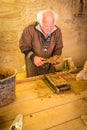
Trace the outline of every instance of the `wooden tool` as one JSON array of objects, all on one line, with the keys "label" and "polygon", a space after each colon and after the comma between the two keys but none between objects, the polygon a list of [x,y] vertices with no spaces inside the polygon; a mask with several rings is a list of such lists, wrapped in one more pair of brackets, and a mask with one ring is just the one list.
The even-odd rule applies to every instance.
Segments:
[{"label": "wooden tool", "polygon": [[57,74],[49,74],[44,76],[46,81],[48,82],[50,87],[55,93],[59,94],[59,93],[64,91],[69,90],[71,89],[71,85],[63,78],[60,76],[55,75]]}]

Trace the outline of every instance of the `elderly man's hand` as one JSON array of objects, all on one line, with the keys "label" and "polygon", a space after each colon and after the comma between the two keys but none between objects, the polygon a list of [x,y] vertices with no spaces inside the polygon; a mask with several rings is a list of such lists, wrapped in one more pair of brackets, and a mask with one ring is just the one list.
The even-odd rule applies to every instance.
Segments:
[{"label": "elderly man's hand", "polygon": [[37,66],[41,66],[45,63],[43,61],[44,59],[44,58],[36,56],[34,58],[34,64]]},{"label": "elderly man's hand", "polygon": [[55,55],[53,56],[43,60],[44,63],[48,63],[53,65],[54,66],[60,66],[62,63],[63,58],[59,55]]}]

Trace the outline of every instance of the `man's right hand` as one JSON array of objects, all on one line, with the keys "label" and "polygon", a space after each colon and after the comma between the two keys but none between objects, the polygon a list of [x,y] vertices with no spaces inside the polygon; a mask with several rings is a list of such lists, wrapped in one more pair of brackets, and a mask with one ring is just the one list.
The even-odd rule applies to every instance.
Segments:
[{"label": "man's right hand", "polygon": [[37,56],[35,56],[34,59],[34,64],[37,66],[41,66],[45,63],[42,61],[46,60],[44,58]]}]

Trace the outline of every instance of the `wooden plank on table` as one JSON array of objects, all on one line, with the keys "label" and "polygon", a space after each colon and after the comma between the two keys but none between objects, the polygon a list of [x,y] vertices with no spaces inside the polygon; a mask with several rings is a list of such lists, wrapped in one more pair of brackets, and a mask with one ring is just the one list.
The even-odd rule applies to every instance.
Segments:
[{"label": "wooden plank on table", "polygon": [[[16,100],[17,102],[23,100],[31,98],[30,99],[41,97],[45,97],[46,95],[46,97],[50,95],[54,94],[52,91],[42,79],[39,79],[35,81],[25,82],[21,84],[17,84],[16,87]],[[72,92],[73,93],[80,94],[80,92],[84,91],[86,87],[85,87],[87,84],[87,82],[83,82],[85,81],[81,82],[82,81],[77,82],[75,80],[71,81],[73,82],[73,86],[75,86],[71,89],[72,90],[68,92],[71,93]]]},{"label": "wooden plank on table", "polygon": [[43,81],[43,80],[40,79],[38,80],[35,82],[36,81],[26,82],[21,84],[17,84],[16,87],[16,98],[15,103],[18,102],[22,101],[23,100],[29,100],[42,97],[46,97],[53,94],[53,93],[49,88]]},{"label": "wooden plank on table", "polygon": [[[58,106],[51,107],[47,109],[43,109],[34,113],[29,113],[29,111],[28,112],[27,110],[30,110],[29,109],[29,106],[27,109],[25,108],[22,109],[25,111],[23,112],[27,111],[27,114],[26,112],[26,116],[24,116],[23,130],[36,130],[40,129],[38,130],[47,129],[53,127],[60,124],[64,124],[64,123],[75,119],[80,117],[82,115],[86,113],[87,111],[87,100],[81,99],[78,100],[74,102],[70,102],[65,104],[62,104]],[[35,104],[34,108],[35,106],[36,110],[38,105],[39,108],[39,104],[38,103],[37,106]],[[1,122],[0,127],[2,127],[2,123]],[[19,109],[15,110],[18,111],[18,110]]]},{"label": "wooden plank on table", "polygon": [[73,120],[63,123],[65,124],[60,124],[46,130],[87,130],[87,126],[85,126],[81,119],[82,118],[78,118]]},{"label": "wooden plank on table", "polygon": [[69,122],[67,121],[73,120],[79,117],[83,114],[87,112],[87,101],[82,100],[78,100],[80,101],[69,103],[70,104],[60,105],[62,106],[52,108],[47,110],[41,111],[37,113],[32,114],[32,116],[29,116],[31,115],[25,117],[24,124],[24,129],[33,130],[38,130],[47,129],[56,125],[63,124],[65,123],[63,122]]},{"label": "wooden plank on table", "polygon": [[31,81],[35,81],[42,78],[44,76],[42,75],[38,75],[40,76],[28,77],[30,78],[25,78],[18,80],[16,80],[16,84],[24,83],[27,82]]},{"label": "wooden plank on table", "polygon": [[33,99],[28,100],[30,99],[21,100],[20,102],[16,102],[16,103],[14,102],[6,106],[0,108],[0,122],[4,122],[10,120],[12,120],[17,114],[22,113],[23,115],[27,115],[32,113],[36,113],[40,111],[43,111],[47,109],[62,105],[72,102],[76,102],[76,101],[81,99],[81,98],[85,100],[87,100],[87,92],[85,92],[79,95],[70,94],[69,96],[69,94],[65,94],[57,95],[56,94],[46,97],[41,97]]},{"label": "wooden plank on table", "polygon": [[[22,83],[16,84],[16,99],[15,103],[16,101],[18,102],[22,100],[29,99],[29,98],[31,99],[41,97],[48,96],[53,94],[52,90],[49,88],[48,89],[48,85],[42,80],[41,76],[37,76],[35,77],[24,79],[24,81]],[[83,81],[76,81],[72,74],[68,74],[68,75],[64,73],[64,74],[61,75],[65,78],[64,79],[66,78],[69,82],[70,80],[73,85],[74,86],[71,91],[73,91],[73,93],[75,93],[79,94],[80,92],[85,90],[85,85],[87,85],[87,82]],[[38,79],[36,80],[31,80],[33,79]],[[59,74],[57,75],[56,73],[57,77]],[[26,81],[27,79],[27,83]]]},{"label": "wooden plank on table", "polygon": [[[37,75],[39,76],[29,77],[18,80],[16,80],[17,85],[18,84],[27,82],[31,81],[35,81],[44,77],[44,75]],[[67,75],[65,74],[69,75],[71,73],[69,71],[65,71],[63,72],[59,72],[53,73],[49,73],[50,76],[50,74],[63,75]]]},{"label": "wooden plank on table", "polygon": [[[48,130],[87,130],[87,126],[84,125],[81,119],[82,118],[78,118],[73,120],[57,125],[56,126],[52,126],[51,128],[45,129]],[[9,122],[2,123],[2,125],[0,125],[0,130],[8,130],[12,122],[13,121],[9,121]],[[24,126],[25,126],[23,121],[23,129],[24,130],[25,130],[25,127]],[[30,129],[30,128],[27,130],[32,130],[34,129]],[[25,120],[25,119],[24,118],[24,120]],[[28,120],[27,121],[28,123]]]}]

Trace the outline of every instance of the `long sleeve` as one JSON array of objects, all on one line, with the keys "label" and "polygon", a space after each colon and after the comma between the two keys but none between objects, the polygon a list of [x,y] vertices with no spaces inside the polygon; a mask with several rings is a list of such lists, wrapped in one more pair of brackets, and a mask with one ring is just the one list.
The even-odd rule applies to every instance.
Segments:
[{"label": "long sleeve", "polygon": [[19,47],[21,51],[21,52],[26,54],[30,51],[32,50],[32,37],[30,33],[29,28],[25,28],[19,41]]}]

